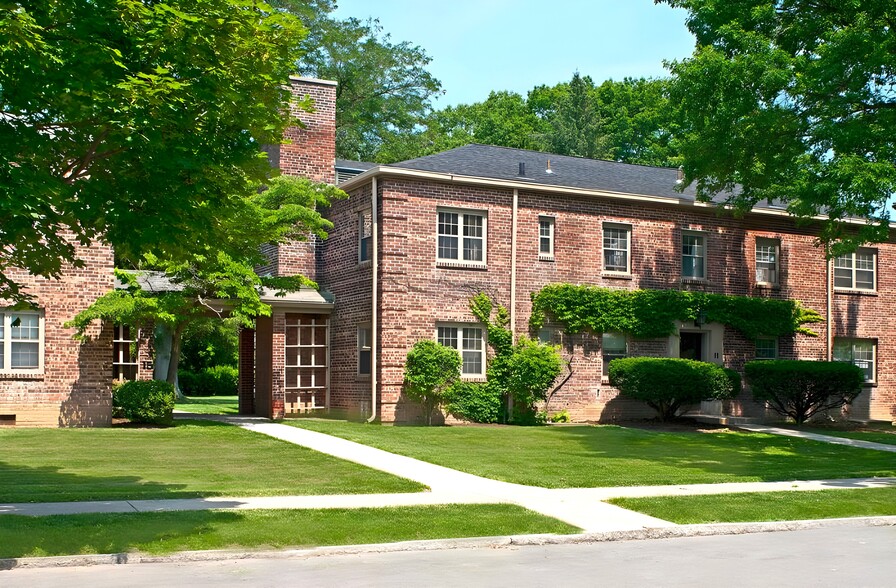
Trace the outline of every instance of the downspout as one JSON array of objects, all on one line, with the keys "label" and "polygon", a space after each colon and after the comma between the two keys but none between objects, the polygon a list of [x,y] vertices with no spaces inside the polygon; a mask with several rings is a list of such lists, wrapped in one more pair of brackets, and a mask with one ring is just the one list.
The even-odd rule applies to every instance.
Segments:
[{"label": "downspout", "polygon": [[377,351],[378,329],[378,293],[377,289],[378,277],[378,200],[377,196],[378,188],[377,177],[372,177],[371,213],[371,226],[372,248],[371,254],[372,266],[372,296],[371,343],[371,415],[367,420],[368,424],[375,421],[377,416]]},{"label": "downspout", "polygon": [[512,203],[512,221],[511,244],[511,264],[510,287],[510,324],[512,336],[515,336],[516,326],[516,276],[517,254],[517,240],[518,190],[514,188]]},{"label": "downspout", "polygon": [[826,275],[826,334],[825,357],[826,361],[832,361],[833,331],[832,302],[833,294],[833,260],[830,256],[830,249],[829,244],[825,244],[825,251]]}]

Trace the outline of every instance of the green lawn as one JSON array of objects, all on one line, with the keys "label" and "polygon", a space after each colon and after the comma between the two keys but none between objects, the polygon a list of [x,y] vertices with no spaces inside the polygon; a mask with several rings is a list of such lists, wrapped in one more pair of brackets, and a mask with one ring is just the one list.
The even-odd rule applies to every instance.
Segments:
[{"label": "green lawn", "polygon": [[238,396],[232,396],[191,397],[186,397],[186,401],[176,403],[175,409],[181,411],[199,414],[238,414]]},{"label": "green lawn", "polygon": [[552,488],[705,483],[888,476],[896,476],[896,454],[853,448],[773,435],[731,432],[663,432],[615,426],[513,427],[419,427],[381,426],[321,420],[302,419],[289,424],[339,436],[386,450],[493,479]]},{"label": "green lawn", "polygon": [[729,494],[721,495],[642,498],[621,498],[608,501],[621,507],[680,524],[796,520],[887,515],[896,515],[896,487],[888,488]]},{"label": "green lawn", "polygon": [[231,425],[201,421],[181,421],[173,428],[47,429],[0,429],[0,502],[24,502],[174,498],[202,496],[307,495],[314,494],[413,492],[424,489],[419,484],[328,456]]},{"label": "green lawn", "polygon": [[239,548],[276,548],[373,543],[428,539],[542,533],[565,534],[579,532],[577,528],[513,505],[447,505],[416,507],[371,509],[215,511],[74,515],[38,517],[0,515],[0,558],[124,552],[138,551],[155,554],[171,553],[176,551]]}]

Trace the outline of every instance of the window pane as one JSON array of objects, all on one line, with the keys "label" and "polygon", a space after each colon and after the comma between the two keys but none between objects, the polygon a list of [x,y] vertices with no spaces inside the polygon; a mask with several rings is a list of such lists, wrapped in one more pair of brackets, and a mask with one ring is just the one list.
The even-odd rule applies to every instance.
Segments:
[{"label": "window pane", "polygon": [[39,343],[31,343],[13,342],[11,345],[11,368],[28,369],[35,369],[39,367]]},{"label": "window pane", "polygon": [[463,336],[463,350],[482,350],[482,330],[478,328],[462,328]]},{"label": "window pane", "polygon": [[444,259],[458,259],[458,237],[443,236],[439,236],[438,249],[438,257]]},{"label": "window pane", "polygon": [[759,339],[755,341],[756,351],[755,355],[756,359],[775,359],[777,356],[777,342],[773,339]]},{"label": "window pane", "polygon": [[625,354],[627,348],[625,335],[618,333],[604,333],[602,336],[602,347],[604,352],[620,353]]},{"label": "window pane", "polygon": [[483,246],[482,239],[465,237],[463,240],[464,242],[464,252],[463,259],[466,261],[483,261]]},{"label": "window pane", "polygon": [[369,348],[365,350],[362,349],[359,354],[359,374],[371,374],[371,351]]},{"label": "window pane", "polygon": [[13,314],[11,317],[11,339],[16,340],[26,340],[35,341],[39,340],[39,316],[28,314],[19,315]]},{"label": "window pane", "polygon": [[628,265],[629,231],[624,229],[612,228],[603,228],[604,270],[609,271],[627,272],[629,270]]},{"label": "window pane", "polygon": [[483,217],[476,215],[464,215],[464,237],[483,237]]},{"label": "window pane", "polygon": [[482,374],[482,356],[481,352],[475,351],[464,351],[462,355],[462,373],[470,375],[478,375]]},{"label": "window pane", "polygon": [[457,329],[454,327],[438,327],[437,332],[437,340],[439,344],[456,349],[458,348],[457,333]]},{"label": "window pane", "polygon": [[851,269],[834,268],[834,286],[841,288],[853,288],[852,272]]},{"label": "window pane", "polygon": [[458,220],[458,214],[456,213],[438,212],[438,233],[441,235],[459,235]]},{"label": "window pane", "polygon": [[683,277],[703,278],[705,274],[704,271],[704,238],[700,236],[690,235],[683,235],[682,244],[682,273]]},{"label": "window pane", "polygon": [[855,288],[862,289],[874,289],[874,275],[873,271],[860,270],[856,270],[855,275]]}]

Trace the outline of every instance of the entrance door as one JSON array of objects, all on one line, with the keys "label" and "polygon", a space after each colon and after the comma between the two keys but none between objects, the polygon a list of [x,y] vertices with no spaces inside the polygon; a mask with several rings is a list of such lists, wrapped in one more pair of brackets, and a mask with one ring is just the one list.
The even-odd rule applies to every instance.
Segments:
[{"label": "entrance door", "polygon": [[705,347],[704,343],[705,337],[705,333],[699,332],[689,332],[681,331],[680,336],[679,358],[688,359],[701,361],[705,361]]}]

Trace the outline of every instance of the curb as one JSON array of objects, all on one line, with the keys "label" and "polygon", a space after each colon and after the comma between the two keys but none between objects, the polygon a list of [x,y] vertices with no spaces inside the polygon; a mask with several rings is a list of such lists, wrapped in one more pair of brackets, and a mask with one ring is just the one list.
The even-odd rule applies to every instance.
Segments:
[{"label": "curb", "polygon": [[276,560],[362,554],[485,548],[501,548],[513,546],[528,546],[593,543],[763,533],[831,528],[896,527],[896,516],[866,517],[770,522],[701,524],[631,530],[568,535],[547,534],[410,541],[393,543],[321,547],[267,551],[237,550],[191,551],[159,556],[137,553],[128,553],[0,559],[0,570],[73,567],[151,563],[182,563],[250,559],[272,559]]}]

